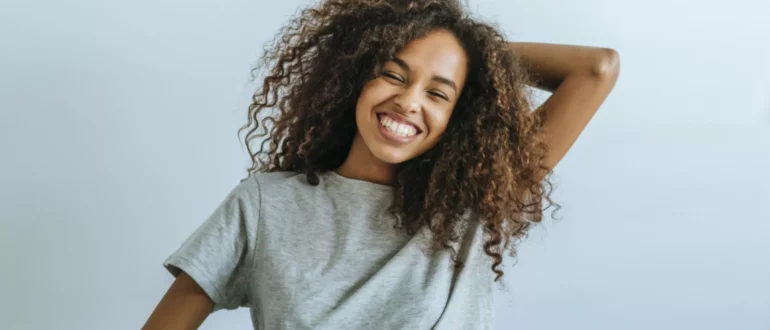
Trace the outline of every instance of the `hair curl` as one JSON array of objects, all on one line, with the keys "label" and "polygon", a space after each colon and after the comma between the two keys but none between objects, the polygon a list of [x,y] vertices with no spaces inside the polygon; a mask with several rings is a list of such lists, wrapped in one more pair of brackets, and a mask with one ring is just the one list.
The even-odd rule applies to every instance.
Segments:
[{"label": "hair curl", "polygon": [[[248,110],[248,122],[240,129],[248,131],[244,140],[253,164],[248,172],[290,171],[305,174],[311,184],[318,185],[318,173],[337,169],[347,157],[356,131],[355,108],[358,95],[367,81],[376,77],[382,65],[409,42],[439,28],[448,30],[456,36],[467,53],[469,60],[466,83],[443,136],[435,147],[415,158],[398,165],[396,190],[391,211],[400,216],[395,228],[404,228],[410,236],[426,225],[433,234],[432,248],[450,247],[455,257],[457,252],[447,243],[459,241],[470,214],[480,221],[487,235],[483,251],[494,260],[491,267],[497,281],[505,274],[500,268],[503,250],[509,250],[511,258],[516,256],[515,244],[523,238],[532,224],[542,221],[543,197],[553,206],[546,188],[553,187],[548,178],[552,172],[542,164],[547,152],[542,129],[544,113],[533,112],[525,86],[531,84],[530,76],[508,47],[502,35],[494,27],[471,19],[456,0],[327,0],[314,7],[304,9],[285,26],[265,49],[265,53],[254,72],[256,78],[259,69],[269,69]],[[253,151],[250,141],[263,138],[258,151]],[[463,262],[454,259],[456,267],[463,267]]]}]

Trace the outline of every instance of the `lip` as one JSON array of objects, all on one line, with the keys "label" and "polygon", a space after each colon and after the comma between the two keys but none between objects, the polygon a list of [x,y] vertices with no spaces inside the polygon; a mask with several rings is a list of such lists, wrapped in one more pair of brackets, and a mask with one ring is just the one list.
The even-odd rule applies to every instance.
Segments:
[{"label": "lip", "polygon": [[415,135],[418,135],[424,131],[423,127],[399,114],[390,112],[376,112],[376,115],[378,122],[380,118],[380,115],[387,115],[393,119],[397,120],[396,121],[408,124],[416,128],[417,130],[417,134]]},{"label": "lip", "polygon": [[423,131],[419,126],[415,125],[411,122],[406,121],[399,118],[397,119],[407,122],[412,125],[419,128],[416,134],[408,137],[396,135],[386,128],[381,124],[379,116],[382,114],[386,114],[392,117],[395,117],[389,113],[376,113],[376,125],[378,126],[378,130],[384,139],[393,143],[398,144],[405,144],[409,143],[413,141],[423,133]]}]

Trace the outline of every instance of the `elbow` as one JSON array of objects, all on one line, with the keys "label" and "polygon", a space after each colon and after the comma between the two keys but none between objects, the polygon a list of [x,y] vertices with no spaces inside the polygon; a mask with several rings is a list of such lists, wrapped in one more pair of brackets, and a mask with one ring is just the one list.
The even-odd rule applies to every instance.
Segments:
[{"label": "elbow", "polygon": [[620,70],[620,58],[619,53],[615,49],[609,48],[602,48],[592,69],[592,73],[596,78],[615,80],[619,74]]}]

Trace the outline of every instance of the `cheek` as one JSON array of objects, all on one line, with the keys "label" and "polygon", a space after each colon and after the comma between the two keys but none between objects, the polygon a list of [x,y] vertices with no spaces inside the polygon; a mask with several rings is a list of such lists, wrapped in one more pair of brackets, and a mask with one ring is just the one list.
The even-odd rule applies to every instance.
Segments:
[{"label": "cheek", "polygon": [[433,137],[436,138],[442,134],[446,129],[448,125],[452,112],[451,110],[441,109],[443,110],[438,110],[427,115],[425,119],[428,126],[431,132],[430,132]]},{"label": "cheek", "polygon": [[360,93],[358,99],[357,103],[357,107],[361,110],[370,110],[373,106],[382,102],[387,96],[387,88],[383,87],[379,79],[375,79],[365,84]]},{"label": "cheek", "polygon": [[363,108],[368,102],[369,96],[369,94],[367,86],[364,86],[361,91],[358,97],[356,104],[356,108],[357,112]]}]

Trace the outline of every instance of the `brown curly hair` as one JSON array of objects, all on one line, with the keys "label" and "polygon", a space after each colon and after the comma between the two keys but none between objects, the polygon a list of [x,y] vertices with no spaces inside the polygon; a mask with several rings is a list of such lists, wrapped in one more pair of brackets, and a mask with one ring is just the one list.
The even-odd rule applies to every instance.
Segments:
[{"label": "brown curly hair", "polygon": [[[412,236],[424,225],[433,233],[432,248],[449,247],[455,257],[457,252],[447,243],[459,241],[470,214],[482,224],[487,237],[483,249],[493,260],[491,268],[497,281],[505,274],[500,268],[503,250],[508,249],[512,258],[516,255],[515,244],[523,238],[532,224],[542,220],[542,198],[546,199],[551,207],[549,176],[552,170],[542,165],[547,153],[543,135],[544,114],[534,115],[525,86],[532,82],[527,72],[508,47],[503,37],[493,26],[473,20],[456,0],[326,0],[314,7],[302,10],[282,29],[268,47],[254,72],[268,68],[261,87],[254,95],[248,113],[248,122],[239,131],[247,130],[245,141],[252,163],[249,172],[291,171],[304,174],[311,185],[318,185],[318,173],[336,169],[346,159],[356,132],[355,115],[356,100],[365,83],[377,77],[383,64],[409,42],[439,28],[452,32],[466,51],[469,60],[467,81],[444,133],[437,145],[423,154],[398,165],[394,203],[391,209],[398,217],[396,226]],[[256,153],[249,143],[255,139],[263,139]],[[463,267],[463,262],[454,259],[456,267]]]}]

